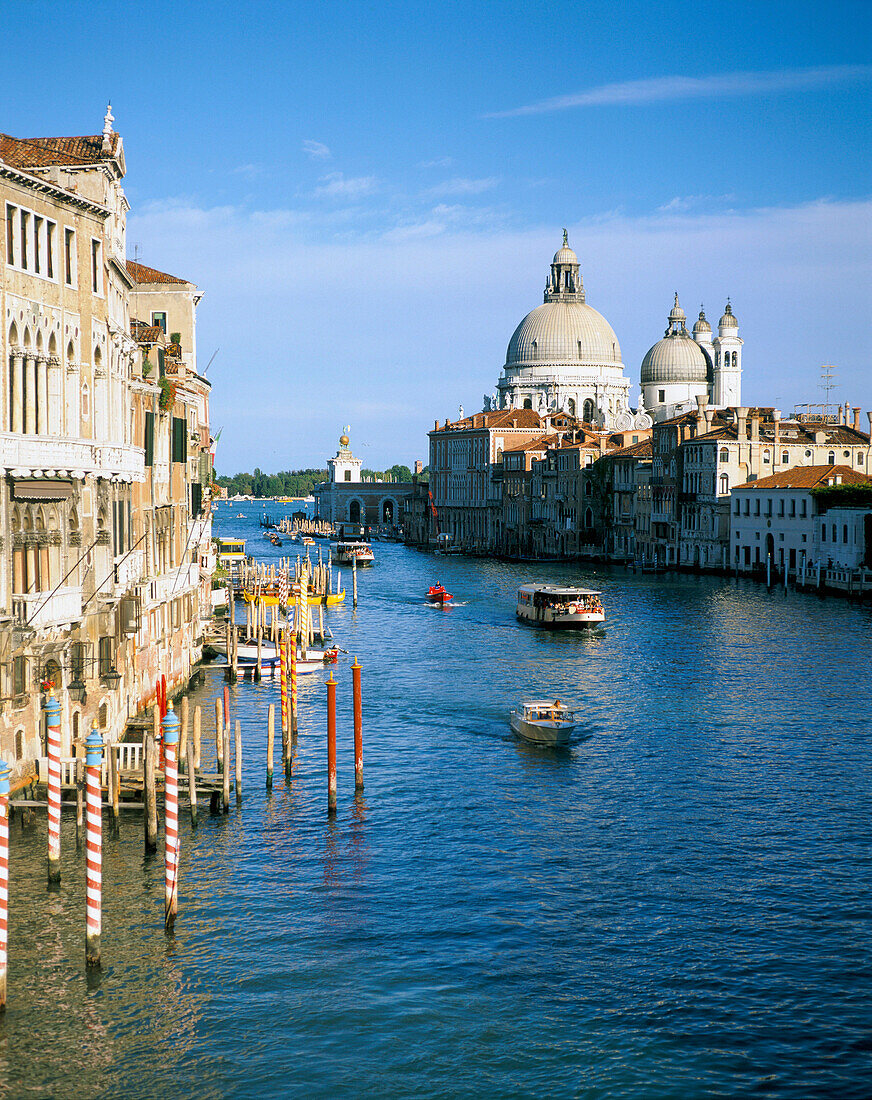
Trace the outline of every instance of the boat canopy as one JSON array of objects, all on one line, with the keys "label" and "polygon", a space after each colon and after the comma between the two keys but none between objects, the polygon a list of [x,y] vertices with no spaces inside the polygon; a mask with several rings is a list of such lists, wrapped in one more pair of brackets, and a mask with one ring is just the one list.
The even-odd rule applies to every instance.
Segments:
[{"label": "boat canopy", "polygon": [[593,590],[588,588],[537,584],[529,583],[520,586],[519,591],[531,594],[540,594],[555,598],[575,598],[581,596],[597,596],[602,594],[600,590]]}]

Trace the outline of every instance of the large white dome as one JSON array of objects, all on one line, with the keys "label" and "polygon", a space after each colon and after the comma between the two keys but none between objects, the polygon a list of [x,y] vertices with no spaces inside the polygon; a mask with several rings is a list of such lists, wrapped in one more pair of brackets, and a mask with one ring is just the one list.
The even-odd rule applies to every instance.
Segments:
[{"label": "large white dome", "polygon": [[508,345],[506,360],[506,366],[536,365],[546,363],[570,363],[577,367],[587,365],[622,365],[620,346],[614,331],[603,316],[584,302],[549,301],[530,312],[517,327]]}]

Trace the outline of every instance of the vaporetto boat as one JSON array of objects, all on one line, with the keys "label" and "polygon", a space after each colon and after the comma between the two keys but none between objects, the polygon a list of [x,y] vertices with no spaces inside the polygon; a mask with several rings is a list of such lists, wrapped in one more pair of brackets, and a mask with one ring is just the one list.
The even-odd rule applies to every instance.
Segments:
[{"label": "vaporetto boat", "polygon": [[576,629],[593,626],[604,622],[605,618],[600,591],[577,587],[542,585],[529,583],[521,586],[518,591],[516,612],[518,619],[548,629]]},{"label": "vaporetto boat", "polygon": [[337,564],[352,565],[355,561],[358,567],[370,566],[374,564],[374,554],[369,544],[363,541],[341,541],[336,544],[333,554],[333,561]]}]

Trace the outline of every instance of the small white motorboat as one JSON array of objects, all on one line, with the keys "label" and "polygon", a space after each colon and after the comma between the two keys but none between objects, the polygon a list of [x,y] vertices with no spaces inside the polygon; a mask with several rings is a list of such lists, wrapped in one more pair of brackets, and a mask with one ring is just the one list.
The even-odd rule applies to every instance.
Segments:
[{"label": "small white motorboat", "polygon": [[577,724],[576,714],[558,700],[522,701],[519,706],[510,711],[510,722],[512,730],[527,741],[544,746],[564,746],[568,744]]},{"label": "small white motorboat", "polygon": [[[298,648],[297,652],[296,671],[301,674],[322,670],[326,666],[338,662],[338,648],[324,649],[311,647],[305,650]],[[257,645],[250,642],[238,642],[237,656],[239,665],[247,667],[257,663]],[[261,649],[261,666],[265,669],[277,669],[280,663],[279,655],[271,642],[263,642]],[[226,647],[223,641],[212,646],[215,651],[226,660]]]}]

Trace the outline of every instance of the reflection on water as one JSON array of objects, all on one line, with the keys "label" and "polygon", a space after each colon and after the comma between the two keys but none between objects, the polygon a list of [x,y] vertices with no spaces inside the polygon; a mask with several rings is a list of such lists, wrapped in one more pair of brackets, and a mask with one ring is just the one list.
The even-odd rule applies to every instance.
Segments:
[{"label": "reflection on water", "polygon": [[[360,605],[328,612],[337,640],[363,664],[365,793],[354,796],[350,656],[337,668],[339,813],[327,820],[324,676],[301,678],[298,751],[290,787],[277,766],[273,792],[265,788],[266,711],[278,694],[272,680],[231,689],[245,739],[243,796],[226,817],[203,808],[196,831],[182,814],[181,912],[171,940],[163,932],[162,859],[143,857],[141,817],[125,813],[120,837],[104,836],[104,970],[91,989],[84,973],[84,878],[71,815],[63,816],[63,881],[57,894],[45,891],[45,820],[30,833],[12,830],[9,1011],[0,1024],[0,1071],[11,1096],[325,1096],[337,1094],[667,1096],[868,1094],[869,889],[869,610],[739,583],[452,559],[435,560],[395,545],[376,544],[377,566],[359,575]],[[514,621],[515,588],[529,579],[578,582],[602,589],[608,622],[593,633],[547,634]],[[513,738],[507,712],[520,698],[544,693],[580,707],[583,739],[556,753]],[[204,766],[213,768],[212,702],[224,686],[217,666],[193,700],[204,705]],[[439,578],[458,604],[436,612],[421,597]],[[284,553],[262,542],[266,560]]]}]

